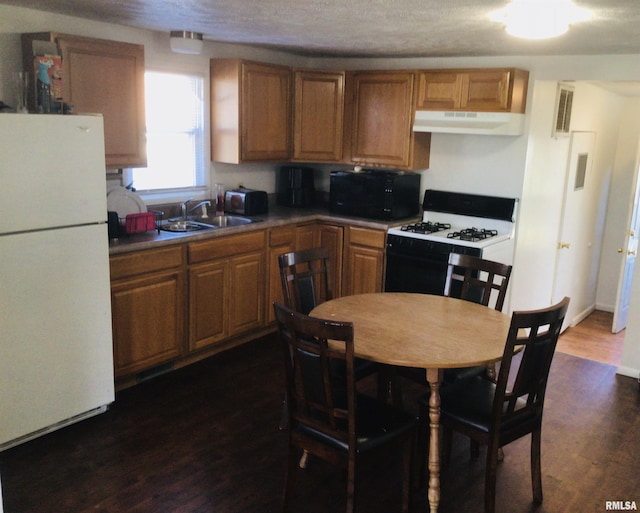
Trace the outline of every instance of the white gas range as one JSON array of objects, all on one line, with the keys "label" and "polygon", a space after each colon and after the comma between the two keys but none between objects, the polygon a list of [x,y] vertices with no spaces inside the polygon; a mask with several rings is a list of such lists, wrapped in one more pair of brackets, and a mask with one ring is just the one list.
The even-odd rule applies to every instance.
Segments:
[{"label": "white gas range", "polygon": [[446,263],[450,252],[467,254],[512,265],[515,221],[517,199],[433,190],[426,190],[423,202],[423,218],[421,222],[394,227],[388,230],[387,245],[387,265],[385,290],[432,293],[441,293],[446,275]]}]

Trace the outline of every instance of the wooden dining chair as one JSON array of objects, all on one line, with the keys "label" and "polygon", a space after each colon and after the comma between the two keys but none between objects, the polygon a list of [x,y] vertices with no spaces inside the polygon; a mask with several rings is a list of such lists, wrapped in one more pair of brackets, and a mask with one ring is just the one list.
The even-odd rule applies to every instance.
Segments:
[{"label": "wooden dining chair", "polygon": [[464,254],[451,253],[449,256],[444,291],[444,296],[456,297],[478,303],[487,306],[491,306],[498,311],[502,311],[513,266]]},{"label": "wooden dining chair", "polygon": [[[330,277],[330,257],[328,249],[324,247],[317,247],[279,255],[278,260],[284,300],[286,306],[299,313],[308,314],[318,305],[333,298]],[[355,371],[356,381],[378,372],[379,366],[373,361],[355,358]],[[280,429],[286,429],[286,417],[283,410],[283,417],[280,423]],[[286,409],[286,403],[282,406]]]},{"label": "wooden dining chair", "polygon": [[324,247],[319,247],[278,255],[278,261],[285,305],[300,313],[307,314],[319,304],[332,299],[332,292],[330,286],[330,257],[328,249]]},{"label": "wooden dining chair", "polygon": [[[502,311],[513,266],[464,254],[451,253],[448,260],[447,273],[443,292],[445,296],[453,297],[481,304]],[[491,374],[493,370],[484,366],[477,366],[468,368],[444,369],[443,383],[448,384],[457,381],[472,378],[487,371]],[[411,381],[428,386],[423,369],[403,368],[396,368],[396,374]],[[397,406],[402,406],[402,389],[393,376],[394,382],[388,386],[392,391],[393,400]],[[460,322],[469,322],[469,320],[461,319]]]},{"label": "wooden dining chair", "polygon": [[[451,253],[449,257],[444,290],[444,296],[454,297],[491,307],[501,312],[503,309],[512,270],[511,265],[463,254]],[[446,369],[444,373],[444,383],[449,383],[463,379],[467,379],[488,371],[490,375],[494,372],[494,367],[475,366],[477,367],[454,369]]]},{"label": "wooden dining chair", "polygon": [[[289,512],[300,449],[347,469],[347,488],[346,513],[353,513],[355,509],[357,472],[365,458],[374,456],[380,449],[396,444],[403,448],[402,511],[408,512],[412,446],[415,435],[416,417],[376,399],[356,392],[353,324],[309,317],[276,302],[274,308],[282,343],[288,400],[289,434],[288,460],[283,497],[283,512]],[[389,452],[383,451],[380,456],[387,458]]]},{"label": "wooden dining chair", "polygon": [[[545,309],[530,311],[517,311],[513,313],[497,380],[481,374],[466,382],[459,382],[441,389],[440,423],[444,430],[445,459],[450,453],[451,431],[459,432],[482,444],[487,446],[484,505],[484,513],[495,513],[496,475],[499,448],[527,435],[531,434],[531,466],[533,498],[535,503],[541,503],[543,499],[541,473],[541,430],[545,395],[549,373],[557,342],[570,300],[566,296],[562,301]],[[429,418],[429,395],[419,399],[421,433],[419,438],[426,441]],[[422,455],[426,454],[426,448],[421,448]]]}]

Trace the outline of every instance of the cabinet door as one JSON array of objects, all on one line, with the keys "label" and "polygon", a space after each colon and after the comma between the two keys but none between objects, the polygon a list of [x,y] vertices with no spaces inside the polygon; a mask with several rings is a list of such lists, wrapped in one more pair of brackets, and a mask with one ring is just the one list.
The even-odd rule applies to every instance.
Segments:
[{"label": "cabinet door", "polygon": [[419,78],[417,105],[417,109],[430,110],[453,110],[459,107],[460,101],[462,84],[461,75],[456,72],[424,72],[420,73]]},{"label": "cabinet door", "polygon": [[144,94],[144,46],[140,45],[62,35],[59,35],[56,40],[63,58],[63,71],[65,83],[66,100],[74,105],[75,112],[102,113],[104,121],[106,164],[107,169],[146,166],[146,148]]},{"label": "cabinet door", "polygon": [[383,277],[386,242],[386,231],[360,227],[350,226],[347,229],[346,241],[345,274],[343,292],[346,295],[365,293],[381,292],[383,288],[384,277]]},{"label": "cabinet door", "polygon": [[344,92],[345,72],[295,71],[294,78],[294,143],[293,158],[297,160],[320,162],[326,161],[333,162],[339,161],[342,157],[343,134]]},{"label": "cabinet door", "polygon": [[507,111],[508,107],[510,74],[509,70],[488,70],[461,74],[461,83],[460,108],[464,110],[477,111]]},{"label": "cabinet door", "polygon": [[343,226],[319,224],[318,227],[318,246],[325,247],[329,250],[330,260],[329,278],[331,291],[334,298],[340,297],[342,288],[343,251],[344,245],[343,240],[344,230]]},{"label": "cabinet door", "polygon": [[111,299],[112,303],[115,375],[117,377],[141,371],[171,360],[182,354],[182,344],[184,317],[183,310],[183,271],[174,271],[149,275],[143,278],[117,282],[112,285]]},{"label": "cabinet door", "polygon": [[290,156],[291,74],[288,68],[250,63],[243,63],[242,67],[241,98],[241,159],[246,161],[287,160]]},{"label": "cabinet door", "polygon": [[352,146],[352,161],[364,164],[390,165],[396,167],[406,167],[411,166],[413,102],[413,92],[414,74],[407,72],[379,73],[375,72],[366,72],[354,74],[354,94]]},{"label": "cabinet door", "polygon": [[378,249],[355,246],[351,246],[348,251],[348,258],[345,285],[345,295],[381,292],[382,290],[384,255],[384,251]]},{"label": "cabinet door", "polygon": [[317,246],[316,236],[317,230],[317,225],[315,223],[311,224],[300,225],[296,227],[296,233],[295,250],[298,251],[305,249],[309,249]]},{"label": "cabinet door", "polygon": [[192,268],[189,273],[189,349],[193,351],[222,340],[226,337],[228,329],[226,320],[228,308],[227,303],[228,277],[227,264],[224,260],[211,263]]},{"label": "cabinet door", "polygon": [[459,110],[495,112],[525,112],[527,89],[529,72],[513,68],[495,68],[491,69],[439,70],[424,71],[420,73],[417,99],[417,109],[428,110]]},{"label": "cabinet door", "polygon": [[264,267],[264,253],[256,253],[232,259],[229,263],[230,281],[230,288],[228,297],[229,305],[229,335],[233,335],[264,326],[264,282],[265,278]]}]

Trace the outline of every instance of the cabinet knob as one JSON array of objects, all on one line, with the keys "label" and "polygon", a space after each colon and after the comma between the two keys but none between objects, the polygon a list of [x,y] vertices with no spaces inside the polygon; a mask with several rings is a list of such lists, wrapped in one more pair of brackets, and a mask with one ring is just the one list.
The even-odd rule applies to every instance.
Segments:
[{"label": "cabinet knob", "polygon": [[570,247],[570,243],[563,242],[559,242],[558,245],[558,249],[569,249]]}]

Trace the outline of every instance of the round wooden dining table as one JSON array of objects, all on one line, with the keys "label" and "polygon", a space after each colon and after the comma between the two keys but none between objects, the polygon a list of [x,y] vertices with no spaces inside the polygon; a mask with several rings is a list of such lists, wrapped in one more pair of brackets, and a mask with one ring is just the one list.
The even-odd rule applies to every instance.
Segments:
[{"label": "round wooden dining table", "polygon": [[354,350],[355,356],[390,365],[424,368],[426,378],[430,385],[429,415],[430,423],[428,496],[431,513],[437,513],[440,500],[440,451],[438,440],[440,417],[440,386],[444,369],[466,367],[495,363],[501,359],[510,325],[510,317],[493,309],[468,301],[442,296],[414,293],[373,293],[340,297],[321,304],[309,312],[312,316],[331,320],[352,322],[354,326]]}]

